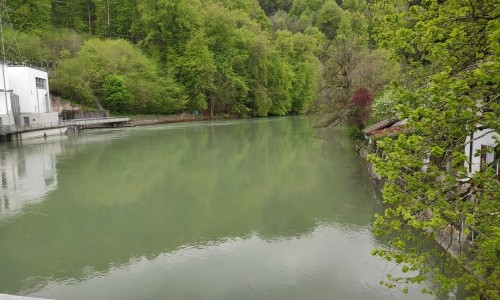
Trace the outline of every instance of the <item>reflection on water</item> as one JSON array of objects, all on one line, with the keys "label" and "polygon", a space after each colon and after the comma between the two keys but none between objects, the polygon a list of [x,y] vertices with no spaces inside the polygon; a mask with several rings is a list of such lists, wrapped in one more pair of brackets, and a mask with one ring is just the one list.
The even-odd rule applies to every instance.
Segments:
[{"label": "reflection on water", "polygon": [[62,145],[59,143],[51,143],[31,142],[27,141],[22,147],[12,149],[11,145],[5,143],[0,145],[0,169],[1,177],[0,200],[0,217],[4,218],[8,215],[14,214],[27,205],[37,203],[43,200],[46,195],[57,188],[56,156],[62,152]]},{"label": "reflection on water", "polygon": [[[324,224],[315,228],[312,233],[292,239],[286,238],[266,240],[255,233],[247,237],[227,239],[219,242],[184,247],[174,251],[162,254],[154,258],[136,257],[120,267],[112,267],[106,274],[100,274],[91,269],[87,271],[87,279],[80,281],[68,280],[63,282],[49,283],[39,296],[64,295],[69,299],[163,299],[167,294],[169,299],[366,299],[395,299],[402,296],[398,291],[380,288],[377,281],[372,279],[390,267],[385,262],[373,260],[369,253],[363,250],[370,246],[369,232],[366,228],[353,231],[338,228],[333,224]],[[418,299],[418,293],[416,298],[411,295],[406,299]],[[339,243],[347,246],[338,248]]]},{"label": "reflection on water", "polygon": [[[2,147],[2,171],[6,170],[6,189],[9,209],[0,211],[0,293],[25,294],[62,299],[230,299],[239,298],[262,299],[384,299],[401,296],[395,291],[389,291],[377,284],[389,265],[369,255],[375,241],[370,230],[373,213],[381,207],[362,166],[347,140],[338,132],[324,132],[312,128],[308,120],[300,117],[241,121],[181,124],[115,130],[85,131],[76,136],[39,142],[32,145]],[[13,170],[15,182],[26,182],[13,185],[7,170]],[[413,293],[414,299],[424,299],[417,293]]]}]

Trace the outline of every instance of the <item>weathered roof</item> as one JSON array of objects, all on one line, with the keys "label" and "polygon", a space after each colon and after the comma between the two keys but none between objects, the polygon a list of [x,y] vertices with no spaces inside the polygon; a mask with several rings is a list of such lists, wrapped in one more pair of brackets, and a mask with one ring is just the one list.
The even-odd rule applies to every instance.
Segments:
[{"label": "weathered roof", "polygon": [[376,131],[389,127],[398,122],[398,120],[392,119],[385,119],[368,127],[363,130],[363,133],[369,135]]},{"label": "weathered roof", "polygon": [[406,128],[407,127],[403,124],[399,124],[401,125],[396,125],[378,130],[371,133],[371,136],[375,138],[386,137],[394,136],[399,134],[405,132]]}]

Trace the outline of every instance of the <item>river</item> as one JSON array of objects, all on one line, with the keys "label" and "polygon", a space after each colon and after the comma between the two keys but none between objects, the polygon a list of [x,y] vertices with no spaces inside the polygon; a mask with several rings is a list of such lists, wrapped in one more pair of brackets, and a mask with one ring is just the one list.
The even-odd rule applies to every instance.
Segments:
[{"label": "river", "polygon": [[60,299],[404,299],[432,299],[419,293],[420,287],[411,287],[409,295],[403,295],[399,289],[387,289],[378,283],[395,266],[370,254],[372,247],[384,247],[384,240],[374,237],[371,226],[374,213],[381,210],[382,205],[356,153],[341,131],[315,129],[307,118],[288,117],[229,121],[183,123],[159,126],[88,131],[82,131],[75,135],[0,144],[1,173],[0,222],[0,293]]}]

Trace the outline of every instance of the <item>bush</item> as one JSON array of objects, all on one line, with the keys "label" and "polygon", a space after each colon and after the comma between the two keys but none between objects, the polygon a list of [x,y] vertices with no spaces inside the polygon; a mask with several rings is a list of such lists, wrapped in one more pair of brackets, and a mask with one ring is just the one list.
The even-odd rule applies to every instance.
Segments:
[{"label": "bush", "polygon": [[172,113],[182,110],[185,105],[185,98],[182,88],[171,78],[167,76],[160,76],[155,64],[138,49],[125,40],[107,40],[91,39],[85,43],[75,58],[62,60],[57,69],[57,76],[52,83],[54,93],[78,103],[95,108],[104,108],[114,112],[126,112],[136,114],[147,114],[151,113],[164,114]]}]

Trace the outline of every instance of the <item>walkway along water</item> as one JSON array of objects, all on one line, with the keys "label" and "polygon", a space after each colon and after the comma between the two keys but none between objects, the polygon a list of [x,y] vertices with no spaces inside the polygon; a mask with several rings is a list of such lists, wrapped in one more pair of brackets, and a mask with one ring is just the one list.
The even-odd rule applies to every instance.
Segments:
[{"label": "walkway along water", "polygon": [[84,119],[77,119],[61,121],[56,123],[45,123],[33,125],[8,125],[0,126],[0,139],[7,140],[18,140],[45,137],[55,135],[60,135],[66,133],[69,127],[73,127],[77,129],[98,126],[114,126],[126,123],[131,119],[127,117],[118,117],[116,118],[106,118]]}]

